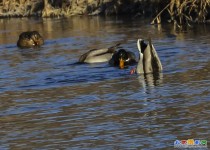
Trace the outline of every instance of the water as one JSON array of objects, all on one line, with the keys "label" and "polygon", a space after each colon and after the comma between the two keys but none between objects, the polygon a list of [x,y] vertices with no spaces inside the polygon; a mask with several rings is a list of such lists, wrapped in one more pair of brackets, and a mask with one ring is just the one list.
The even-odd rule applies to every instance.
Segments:
[{"label": "water", "polygon": [[[150,26],[148,20],[123,18],[83,17],[75,17],[67,19],[4,19],[0,20],[0,91],[0,149],[75,149],[91,149],[95,150],[110,149],[173,149],[175,140],[199,139],[210,140],[210,132],[209,128],[210,120],[210,61],[209,57],[210,29],[210,25],[198,25],[186,32],[175,32],[172,25]],[[118,43],[122,43],[122,47],[138,54],[136,43],[138,38],[147,38],[151,37],[162,62],[164,69],[163,73],[155,75],[150,74],[146,76],[138,75],[130,75],[129,72],[134,66],[121,70],[106,63],[92,64],[76,64],[80,55],[93,48],[102,48],[112,46]],[[38,30],[45,39],[45,45],[36,50],[30,49],[22,50],[16,47],[17,38],[20,33],[27,30]]]}]

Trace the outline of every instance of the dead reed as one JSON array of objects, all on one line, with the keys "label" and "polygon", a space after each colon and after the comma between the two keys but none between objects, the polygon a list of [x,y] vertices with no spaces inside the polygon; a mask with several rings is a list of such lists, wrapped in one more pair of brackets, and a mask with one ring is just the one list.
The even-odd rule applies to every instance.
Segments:
[{"label": "dead reed", "polygon": [[169,21],[172,22],[179,27],[181,27],[184,25],[189,25],[190,27],[190,23],[204,23],[206,22],[206,18],[208,14],[208,11],[210,7],[210,0],[170,0],[166,6],[166,7],[161,10],[153,20],[151,23],[152,24],[157,23],[161,23],[161,15],[165,14],[163,13],[168,13],[170,17]]}]

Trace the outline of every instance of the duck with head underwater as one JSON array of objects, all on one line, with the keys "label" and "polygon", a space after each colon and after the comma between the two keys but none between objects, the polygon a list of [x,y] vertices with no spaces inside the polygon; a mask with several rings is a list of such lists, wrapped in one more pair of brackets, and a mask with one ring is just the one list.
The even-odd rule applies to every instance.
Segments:
[{"label": "duck with head underwater", "polygon": [[110,59],[109,64],[115,66],[119,66],[120,69],[122,69],[129,65],[132,65],[136,63],[136,61],[135,54],[129,51],[127,51],[124,49],[119,49],[118,51],[114,53],[114,56],[113,54],[111,61]]},{"label": "duck with head underwater", "polygon": [[17,46],[21,48],[27,48],[38,47],[44,44],[44,41],[41,35],[36,31],[26,31],[28,32],[24,32],[19,35],[19,38],[17,42]]},{"label": "duck with head underwater", "polygon": [[138,39],[137,41],[137,45],[139,52],[139,60],[136,68],[132,69],[130,73],[132,74],[136,72],[136,73],[140,74],[155,73],[161,72],[163,69],[161,62],[155,49],[151,41],[151,38],[149,38],[149,42],[150,43],[146,44],[143,39]]}]

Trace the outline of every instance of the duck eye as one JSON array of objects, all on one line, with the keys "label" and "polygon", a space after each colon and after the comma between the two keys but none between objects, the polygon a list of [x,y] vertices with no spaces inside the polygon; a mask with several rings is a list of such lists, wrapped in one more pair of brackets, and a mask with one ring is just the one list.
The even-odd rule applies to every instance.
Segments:
[{"label": "duck eye", "polygon": [[34,38],[37,39],[37,35],[35,34],[34,33]]},{"label": "duck eye", "polygon": [[128,58],[126,54],[124,53],[122,53],[121,56],[121,58],[126,60]]}]

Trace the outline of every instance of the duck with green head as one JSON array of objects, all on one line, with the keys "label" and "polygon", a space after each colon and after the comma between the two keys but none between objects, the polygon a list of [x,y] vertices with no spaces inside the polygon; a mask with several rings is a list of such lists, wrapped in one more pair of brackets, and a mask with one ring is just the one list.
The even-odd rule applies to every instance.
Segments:
[{"label": "duck with green head", "polygon": [[115,66],[119,66],[120,69],[122,69],[126,67],[127,66],[135,64],[136,62],[135,54],[129,51],[127,51],[124,49],[119,49],[118,51],[114,53],[114,56],[113,54],[111,61],[110,59],[109,64]]},{"label": "duck with green head", "polygon": [[17,42],[17,46],[21,48],[27,48],[38,47],[44,44],[44,41],[41,35],[36,31],[26,31],[28,32],[24,32],[19,35],[19,38]]},{"label": "duck with green head", "polygon": [[91,50],[80,56],[79,61],[79,63],[94,63],[109,62],[110,65],[115,66],[120,66],[118,67],[122,69],[126,66],[131,65],[135,63],[136,63],[135,54],[129,51],[127,51],[124,49],[119,49],[118,51],[116,50],[117,48],[120,44],[115,44],[117,45],[108,48],[100,49],[95,49]]}]

